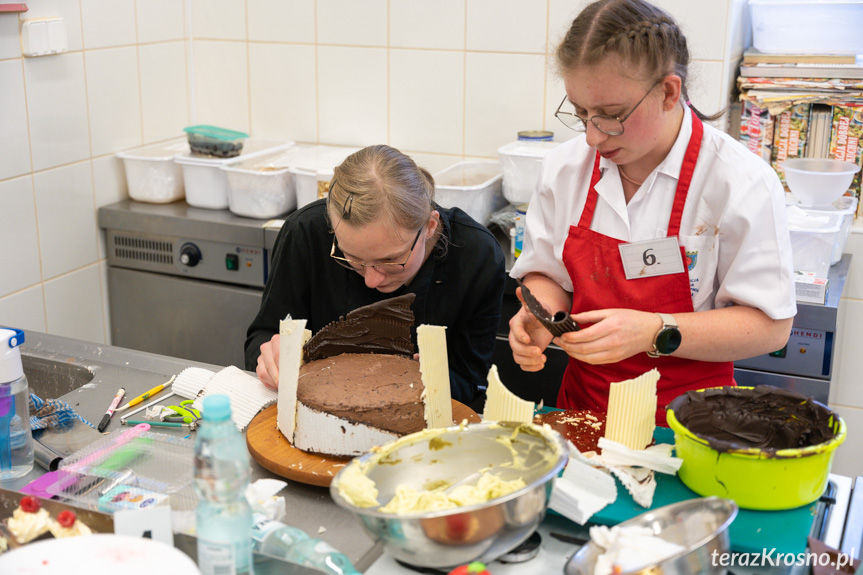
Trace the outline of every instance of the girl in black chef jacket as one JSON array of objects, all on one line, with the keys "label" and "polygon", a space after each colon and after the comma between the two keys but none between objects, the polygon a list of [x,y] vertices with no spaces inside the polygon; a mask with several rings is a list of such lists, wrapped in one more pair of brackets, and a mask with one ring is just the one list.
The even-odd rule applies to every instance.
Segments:
[{"label": "girl in black chef jacket", "polygon": [[336,168],[328,196],[299,209],[287,218],[276,241],[271,274],[265,287],[261,308],[248,330],[245,348],[247,370],[255,370],[262,383],[272,388],[278,387],[279,321],[288,316],[305,320],[312,333],[356,308],[399,295],[413,292],[415,323],[411,336],[416,344],[416,326],[423,324],[445,326],[452,397],[466,404],[480,401],[492,358],[495,336],[499,325],[505,277],[503,251],[490,232],[458,208],[445,209],[435,204],[433,177],[409,157],[386,145],[375,145],[354,153]]}]

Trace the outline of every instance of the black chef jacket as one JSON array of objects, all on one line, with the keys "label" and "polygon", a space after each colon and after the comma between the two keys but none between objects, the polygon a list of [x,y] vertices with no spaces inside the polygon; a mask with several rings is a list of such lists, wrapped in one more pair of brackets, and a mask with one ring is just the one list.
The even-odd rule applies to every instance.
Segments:
[{"label": "black chef jacket", "polygon": [[446,209],[437,206],[447,243],[442,249],[439,243],[409,285],[387,294],[367,288],[361,275],[338,264],[329,256],[333,238],[326,216],[326,200],[318,200],[289,215],[276,239],[271,273],[266,284],[260,311],[248,329],[245,350],[246,369],[255,371],[261,345],[279,331],[279,322],[289,314],[293,319],[307,319],[307,327],[313,333],[357,308],[385,299],[411,293],[417,295],[412,308],[416,320],[411,333],[416,350],[416,326],[423,324],[445,326],[452,398],[467,404],[477,398],[480,387],[484,388],[492,360],[496,334],[500,319],[505,277],[505,259],[500,245],[489,231],[458,208]]}]

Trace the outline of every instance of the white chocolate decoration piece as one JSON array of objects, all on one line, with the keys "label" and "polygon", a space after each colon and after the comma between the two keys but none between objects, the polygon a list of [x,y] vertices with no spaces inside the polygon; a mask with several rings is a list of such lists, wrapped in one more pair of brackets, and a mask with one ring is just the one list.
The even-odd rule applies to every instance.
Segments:
[{"label": "white chocolate decoration piece", "polygon": [[279,374],[277,426],[284,436],[293,442],[293,437],[296,426],[297,400],[297,393],[299,370],[302,363],[302,350],[307,331],[305,330],[306,320],[299,320],[285,319],[280,322]]},{"label": "white chocolate decoration piece", "polygon": [[420,371],[424,387],[423,398],[426,427],[430,429],[453,426],[452,405],[445,332],[445,326],[421,325],[417,329],[417,339],[419,350]]},{"label": "white chocolate decoration piece", "polygon": [[657,383],[660,377],[659,371],[655,368],[635,378],[610,384],[607,418],[604,437],[634,450],[642,450],[652,442],[655,429],[655,417],[657,406]]},{"label": "white chocolate decoration piece", "polygon": [[486,401],[483,416],[483,421],[502,421],[524,423],[532,423],[534,414],[535,404],[517,396],[507,389],[500,379],[496,365],[492,365],[487,378],[488,384]]}]

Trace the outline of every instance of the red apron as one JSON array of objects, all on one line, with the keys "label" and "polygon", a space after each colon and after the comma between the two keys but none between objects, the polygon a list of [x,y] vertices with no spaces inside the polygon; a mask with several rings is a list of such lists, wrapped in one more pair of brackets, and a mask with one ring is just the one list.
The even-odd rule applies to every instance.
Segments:
[{"label": "red apron", "polygon": [[[571,226],[563,251],[563,260],[573,284],[572,313],[612,308],[624,308],[673,314],[694,312],[687,268],[681,273],[626,280],[618,246],[623,242],[590,230],[598,195],[594,187],[600,178],[600,157],[597,153],[586,204],[577,226]],[[706,362],[667,356],[653,359],[645,353],[640,353],[614,364],[594,365],[582,362],[570,357],[557,400],[557,408],[606,411],[610,383],[634,378],[655,367],[659,372],[656,424],[665,426],[665,406],[685,391],[717,386],[733,385],[733,362]],[[692,133],[684,158],[668,225],[667,236],[677,236],[688,190],[701,145],[703,130],[702,122],[692,113]],[[686,263],[685,248],[680,246],[681,256]]]}]

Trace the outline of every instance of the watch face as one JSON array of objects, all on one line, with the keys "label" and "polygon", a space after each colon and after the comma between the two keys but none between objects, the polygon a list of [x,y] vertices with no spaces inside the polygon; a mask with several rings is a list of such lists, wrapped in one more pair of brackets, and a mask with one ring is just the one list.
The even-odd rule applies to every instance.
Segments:
[{"label": "watch face", "polygon": [[655,344],[658,352],[661,354],[666,355],[673,353],[680,346],[682,339],[679,329],[671,327],[663,330],[657,335]]}]

